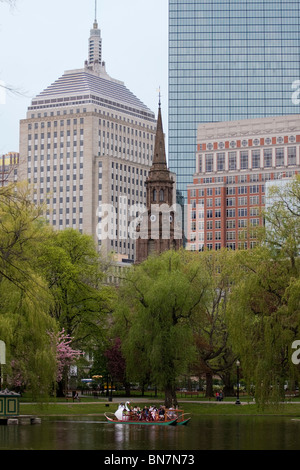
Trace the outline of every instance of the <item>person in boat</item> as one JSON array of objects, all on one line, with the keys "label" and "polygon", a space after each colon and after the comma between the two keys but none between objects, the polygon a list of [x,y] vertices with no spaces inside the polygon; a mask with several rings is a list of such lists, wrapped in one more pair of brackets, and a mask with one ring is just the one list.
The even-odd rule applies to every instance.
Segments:
[{"label": "person in boat", "polygon": [[164,420],[165,418],[165,410],[163,406],[160,406],[159,409],[158,413],[159,417],[159,420]]},{"label": "person in boat", "polygon": [[177,418],[177,416],[176,412],[174,408],[170,408],[167,413],[168,420],[169,419],[173,419]]},{"label": "person in boat", "polygon": [[158,419],[158,412],[157,407],[153,406],[151,412],[152,420],[155,421]]},{"label": "person in boat", "polygon": [[141,419],[144,420],[148,421],[149,419],[149,408],[146,406],[145,405],[142,411],[142,414]]}]

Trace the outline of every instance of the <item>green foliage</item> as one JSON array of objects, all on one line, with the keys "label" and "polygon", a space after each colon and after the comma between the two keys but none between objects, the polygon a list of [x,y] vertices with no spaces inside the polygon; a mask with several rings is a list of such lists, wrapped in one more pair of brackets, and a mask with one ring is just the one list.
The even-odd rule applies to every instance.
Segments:
[{"label": "green foliage", "polygon": [[282,396],[284,381],[295,376],[296,370],[291,361],[290,347],[299,332],[300,321],[299,312],[293,305],[295,284],[291,277],[291,267],[288,261],[281,258],[273,257],[268,247],[259,247],[253,250],[237,253],[237,260],[239,267],[239,273],[232,291],[228,308],[228,322],[231,341],[234,349],[241,359],[243,374],[247,381],[248,385],[255,384],[256,397],[262,404],[268,399],[278,400]]},{"label": "green foliage", "polygon": [[31,195],[26,185],[12,185],[1,189],[0,194],[0,339],[5,342],[7,351],[7,364],[5,368],[5,375],[11,387],[26,387],[34,393],[47,395],[52,390],[56,375],[56,353],[50,341],[49,332],[56,332],[63,329],[76,340],[76,347],[84,345],[85,352],[93,348],[104,337],[105,317],[110,308],[113,291],[102,284],[103,276],[103,267],[101,263],[92,238],[73,230],[54,232],[42,219],[43,208],[35,206],[31,201]]},{"label": "green foliage", "polygon": [[110,308],[110,303],[113,293],[111,288],[106,287],[102,284],[103,274],[101,263],[92,238],[72,229],[59,232],[53,232],[46,242],[40,248],[38,256],[40,269],[47,282],[53,301],[49,310],[51,315],[65,331],[69,335],[73,337],[77,347],[81,347],[83,341],[85,348],[92,345],[103,336],[103,329],[106,319],[106,315]]},{"label": "green foliage", "polygon": [[195,347],[191,325],[191,318],[200,312],[207,283],[198,264],[192,254],[183,250],[178,252],[166,252],[158,257],[151,257],[141,265],[136,267],[130,271],[126,282],[120,291],[120,300],[116,315],[117,331],[122,340],[124,354],[127,360],[127,371],[129,376],[144,382],[146,378],[162,388],[174,398],[176,381],[178,375],[185,372],[187,365],[195,355]]},{"label": "green foliage", "polygon": [[40,210],[32,205],[29,201],[27,189],[22,186],[8,186],[0,191],[0,339],[6,343],[7,353],[7,362],[6,373],[11,373],[12,385],[26,384],[35,392],[48,393],[53,380],[55,369],[54,355],[49,346],[49,339],[47,331],[56,327],[55,322],[48,316],[48,311],[51,300],[44,280],[37,271],[36,252],[39,246],[43,241],[47,231],[40,218]]},{"label": "green foliage", "polygon": [[270,247],[277,251],[275,252],[289,258],[294,269],[296,260],[300,252],[300,175],[296,175],[296,177],[278,186],[271,186],[269,193],[269,198],[270,202],[264,212],[265,222],[266,220],[265,240]]}]

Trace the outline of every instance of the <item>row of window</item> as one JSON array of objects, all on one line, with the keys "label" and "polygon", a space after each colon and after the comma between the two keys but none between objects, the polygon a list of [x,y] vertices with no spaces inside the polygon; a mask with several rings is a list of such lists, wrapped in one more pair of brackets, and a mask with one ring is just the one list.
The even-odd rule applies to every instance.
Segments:
[{"label": "row of window", "polygon": [[243,150],[238,153],[236,152],[229,152],[227,153],[223,152],[215,154],[206,154],[204,155],[200,154],[198,160],[198,173],[206,172],[207,173],[217,171],[244,169],[249,169],[270,168],[274,166],[279,167],[283,166],[286,164],[290,166],[296,165],[297,151],[296,147],[287,147],[287,158],[285,161],[285,148],[275,148],[275,154],[272,148],[265,148],[262,153],[261,150],[253,150],[250,154],[248,150]]},{"label": "row of window", "polygon": [[[257,241],[251,241],[250,240],[249,245],[247,241],[242,241],[244,242],[240,242],[239,241],[237,245],[236,244],[235,242],[226,243],[226,248],[229,250],[236,250],[236,246],[238,246],[239,251],[240,250],[247,250],[248,246],[252,249],[257,245]],[[198,251],[203,251],[206,249],[210,251],[214,249],[217,250],[221,250],[222,246],[220,242],[214,244],[210,243],[207,243],[204,247],[204,243],[200,243],[198,246]],[[190,244],[190,250],[192,251],[196,251],[196,244]]]}]

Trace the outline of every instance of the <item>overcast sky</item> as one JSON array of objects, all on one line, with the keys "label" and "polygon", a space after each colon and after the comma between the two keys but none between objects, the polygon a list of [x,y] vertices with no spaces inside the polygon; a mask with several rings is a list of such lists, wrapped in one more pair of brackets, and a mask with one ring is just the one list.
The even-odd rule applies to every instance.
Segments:
[{"label": "overcast sky", "polygon": [[[12,10],[7,3],[0,2],[0,79],[4,84],[16,90],[21,94],[0,92],[0,155],[10,151],[19,151],[19,120],[26,118],[26,112],[32,98],[60,77],[65,71],[83,67],[85,61],[88,57],[88,39],[94,20],[95,0],[16,0],[16,5]],[[168,0],[98,0],[98,23],[101,30],[103,49],[103,59],[106,63],[107,73],[116,79],[123,81],[128,88],[157,115],[158,99],[158,88],[161,87],[164,131],[167,135],[168,77]]]}]

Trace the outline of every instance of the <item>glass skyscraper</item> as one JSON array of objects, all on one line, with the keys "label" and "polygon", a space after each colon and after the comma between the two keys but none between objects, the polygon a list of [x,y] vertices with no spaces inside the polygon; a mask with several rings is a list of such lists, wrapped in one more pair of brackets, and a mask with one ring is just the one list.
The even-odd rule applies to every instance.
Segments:
[{"label": "glass skyscraper", "polygon": [[186,187],[192,180],[192,176],[195,171],[195,160],[197,127],[199,123],[224,121],[293,114],[299,114],[298,92],[300,80],[300,2],[285,0],[169,0],[169,169],[177,174],[177,190],[186,197]]}]

